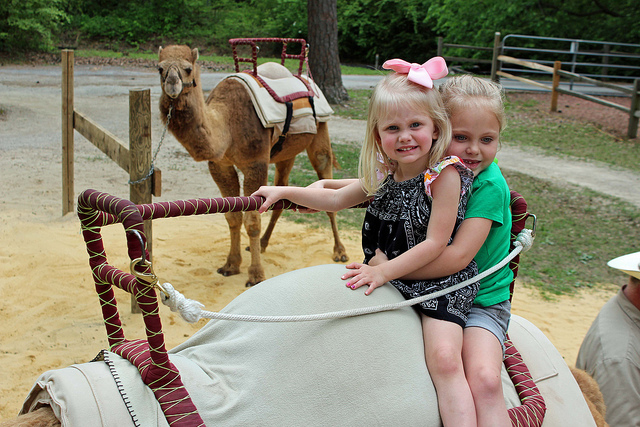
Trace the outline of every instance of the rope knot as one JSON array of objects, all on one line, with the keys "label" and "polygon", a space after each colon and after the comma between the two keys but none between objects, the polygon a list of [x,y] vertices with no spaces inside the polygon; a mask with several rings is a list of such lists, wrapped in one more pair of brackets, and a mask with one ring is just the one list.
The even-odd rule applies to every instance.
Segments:
[{"label": "rope knot", "polygon": [[201,319],[202,308],[205,306],[198,301],[192,300],[187,298],[178,291],[169,283],[164,283],[163,286],[169,297],[161,293],[161,299],[163,303],[170,308],[172,312],[178,312],[184,320],[190,323],[194,323]]},{"label": "rope knot", "polygon": [[528,251],[533,245],[534,238],[532,230],[527,229],[523,229],[518,235],[514,242],[514,246],[518,246],[522,247],[522,252]]}]

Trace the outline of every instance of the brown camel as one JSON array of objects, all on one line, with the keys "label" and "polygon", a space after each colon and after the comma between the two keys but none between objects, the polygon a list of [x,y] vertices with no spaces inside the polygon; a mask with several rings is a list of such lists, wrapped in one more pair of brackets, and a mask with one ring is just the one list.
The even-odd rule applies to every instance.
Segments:
[{"label": "brown camel", "polygon": [[[195,161],[207,161],[209,170],[223,197],[240,196],[240,183],[237,170],[241,171],[244,177],[243,185],[244,195],[250,195],[262,185],[267,185],[269,163],[276,164],[274,185],[286,185],[297,154],[306,149],[310,161],[320,179],[331,178],[334,161],[326,122],[317,122],[317,134],[288,134],[281,149],[271,157],[272,137],[273,129],[263,127],[255,111],[249,94],[241,82],[234,79],[225,79],[212,90],[205,102],[200,80],[200,67],[196,62],[199,55],[197,49],[174,45],[159,49],[159,68],[162,90],[160,105],[162,120],[166,123],[170,105],[173,105],[168,129],[185,148]],[[251,262],[247,287],[266,279],[260,259],[260,252],[265,250],[281,211],[273,211],[269,224],[260,239],[261,223],[259,213],[252,211],[243,213],[227,213],[226,217],[230,231],[231,244],[226,263],[216,271],[225,276],[239,274],[241,261],[240,230],[243,222],[250,239]],[[333,260],[345,262],[349,259],[338,235],[335,213],[328,213],[334,237]]]},{"label": "brown camel", "polygon": [[581,390],[593,417],[597,427],[609,427],[605,420],[606,412],[606,408],[603,396],[597,383],[591,375],[585,371],[574,367],[570,367],[571,372],[578,384]]}]

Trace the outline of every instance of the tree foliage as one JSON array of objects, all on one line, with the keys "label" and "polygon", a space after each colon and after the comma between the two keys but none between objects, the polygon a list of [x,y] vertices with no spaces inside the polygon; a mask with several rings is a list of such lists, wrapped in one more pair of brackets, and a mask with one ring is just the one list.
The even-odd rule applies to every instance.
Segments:
[{"label": "tree foliage", "polygon": [[519,34],[548,37],[608,41],[622,43],[638,43],[640,32],[640,3],[636,0],[566,0],[559,2],[552,0],[520,0],[506,2],[502,0],[483,0],[479,2],[470,2],[466,0],[434,0],[429,7],[427,19],[434,23],[434,27],[438,34],[445,36],[448,42],[475,45],[489,45],[493,37],[494,32],[499,31],[502,35]]},{"label": "tree foliage", "polygon": [[3,0],[0,4],[0,51],[13,52],[19,50],[48,50],[53,48],[55,43],[55,34],[61,23],[67,20],[67,16],[63,10],[63,0]]},{"label": "tree foliage", "polygon": [[414,62],[424,62],[430,57],[435,55],[436,45],[436,34],[430,25],[427,15],[428,6],[430,2],[426,0],[339,0],[338,7],[338,22],[340,33],[339,42],[342,56],[358,61],[374,62],[377,53],[382,61],[390,58],[399,57]]},{"label": "tree foliage", "polygon": [[[436,37],[441,36],[449,43],[482,46],[491,46],[495,32],[553,37],[562,37],[636,44],[640,38],[640,2],[635,0],[519,0],[347,0],[337,0],[340,57],[342,61],[373,63],[377,53],[381,61],[397,56],[417,63],[435,55]],[[228,39],[239,37],[282,37],[307,38],[307,0],[2,0],[0,4],[0,50],[52,50],[66,34],[77,36],[81,42],[107,42],[121,47],[136,47],[146,44],[176,42],[198,45],[202,50],[210,49],[220,53],[229,53]]]}]

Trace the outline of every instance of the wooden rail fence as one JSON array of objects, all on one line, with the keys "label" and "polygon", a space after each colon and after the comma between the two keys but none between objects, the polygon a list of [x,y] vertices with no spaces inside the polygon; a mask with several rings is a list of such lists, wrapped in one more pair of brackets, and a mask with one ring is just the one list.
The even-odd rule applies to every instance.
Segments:
[{"label": "wooden rail fence", "polygon": [[[502,49],[501,40],[501,32],[495,32],[494,37],[494,42],[493,47],[474,46],[445,43],[442,37],[437,37],[437,56],[443,56],[447,61],[454,62],[467,62],[491,64],[491,80],[496,81],[496,72],[498,69],[498,57]],[[443,53],[444,48],[456,48],[472,50],[488,51],[492,51],[492,60],[484,59],[480,59],[452,56],[445,56]]]},{"label": "wooden rail fence", "polygon": [[[103,152],[121,168],[129,173],[130,189],[129,200],[136,204],[145,204],[152,203],[152,195],[160,196],[161,188],[161,177],[160,170],[156,168],[148,179],[144,179],[150,171],[152,163],[151,136],[151,102],[150,89],[134,89],[129,91],[129,148],[115,136],[85,115],[74,109],[74,50],[62,50],[62,204],[63,215],[73,211],[75,199],[74,188],[74,129]],[[144,232],[147,238],[147,247],[150,257],[152,256],[152,221],[147,219],[144,223]],[[140,312],[132,294],[132,312]]]},{"label": "wooden rail fence", "polygon": [[[550,111],[554,112],[557,111],[557,100],[560,93],[580,98],[622,111],[629,115],[627,137],[632,138],[637,137],[638,131],[638,124],[640,116],[639,101],[640,79],[635,79],[634,84],[632,89],[618,85],[583,76],[579,74],[562,70],[560,61],[555,61],[554,67],[552,67],[503,55],[499,55],[497,59],[502,62],[514,64],[533,69],[550,73],[553,77],[551,85],[518,76],[501,71],[497,71],[495,75],[523,82],[551,91],[551,100]],[[626,95],[631,96],[631,104],[629,108],[615,103],[604,100],[594,96],[559,87],[561,76],[575,80],[618,91]]]}]

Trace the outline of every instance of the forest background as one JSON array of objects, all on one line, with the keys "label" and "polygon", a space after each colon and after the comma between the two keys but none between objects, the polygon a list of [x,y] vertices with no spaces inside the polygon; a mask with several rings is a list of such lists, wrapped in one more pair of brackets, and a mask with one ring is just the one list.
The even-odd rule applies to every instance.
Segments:
[{"label": "forest background", "polygon": [[[278,37],[307,38],[307,0],[5,0],[0,3],[0,51],[4,56],[16,57],[25,52],[57,51],[61,47],[94,47],[132,52],[170,43],[183,43],[196,46],[204,53],[225,55],[231,52],[227,39],[239,37]],[[424,52],[436,52],[436,37],[443,36],[447,42],[488,47],[492,44],[494,32],[592,40],[605,40],[620,43],[637,43],[640,37],[640,3],[636,0],[566,0],[562,2],[551,0],[485,0],[479,1],[457,0],[337,0],[338,45],[341,62],[353,64],[373,64],[377,54],[380,58],[399,57],[417,61],[425,57]]]}]

